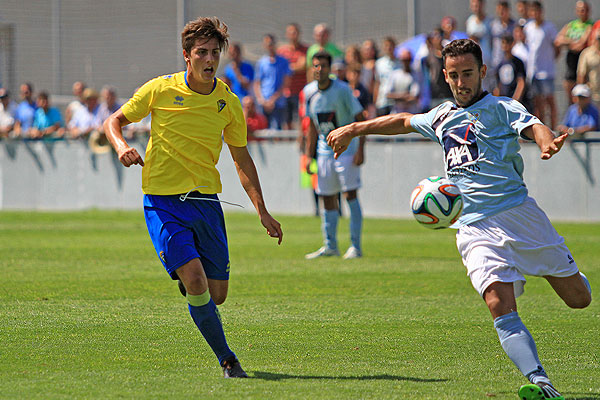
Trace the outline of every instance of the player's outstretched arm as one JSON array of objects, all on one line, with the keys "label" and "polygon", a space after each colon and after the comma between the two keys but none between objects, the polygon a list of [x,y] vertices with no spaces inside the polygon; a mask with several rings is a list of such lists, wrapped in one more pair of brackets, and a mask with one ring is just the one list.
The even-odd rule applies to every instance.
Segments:
[{"label": "player's outstretched arm", "polygon": [[535,124],[523,130],[523,134],[527,137],[534,140],[541,150],[541,159],[546,160],[550,159],[555,154],[560,151],[565,141],[569,135],[565,133],[555,138],[551,130],[546,126],[542,124]]},{"label": "player's outstretched arm", "polygon": [[278,244],[282,243],[283,233],[279,222],[272,217],[266,209],[258,176],[254,163],[246,147],[237,147],[228,145],[231,154],[242,185],[248,196],[254,205],[260,219],[261,223],[266,229],[268,235],[278,239]]},{"label": "player's outstretched arm", "polygon": [[388,135],[407,134],[416,130],[410,124],[410,118],[414,115],[409,113],[398,113],[360,122],[355,122],[336,129],[329,133],[327,141],[329,145],[334,151],[336,158],[347,149],[351,141],[354,137],[374,134]]},{"label": "player's outstretched arm", "polygon": [[123,136],[122,127],[130,123],[131,123],[124,115],[120,109],[119,109],[105,120],[103,126],[105,134],[111,145],[117,153],[120,162],[126,167],[137,164],[144,166],[144,161],[135,148],[129,146]]}]

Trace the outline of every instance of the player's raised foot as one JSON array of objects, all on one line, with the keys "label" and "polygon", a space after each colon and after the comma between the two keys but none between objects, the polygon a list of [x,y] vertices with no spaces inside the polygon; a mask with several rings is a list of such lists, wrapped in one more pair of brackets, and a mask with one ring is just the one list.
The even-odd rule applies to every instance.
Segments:
[{"label": "player's raised foot", "polygon": [[519,398],[523,400],[543,400],[550,399],[561,400],[565,400],[563,396],[550,384],[540,383],[539,385],[533,384],[528,384],[521,386],[518,392]]},{"label": "player's raised foot", "polygon": [[241,366],[239,361],[234,357],[225,360],[220,364],[223,370],[224,378],[248,378],[248,376]]},{"label": "player's raised foot", "polygon": [[359,249],[353,246],[352,246],[348,248],[343,257],[343,259],[353,259],[362,257],[362,251]]},{"label": "player's raised foot", "polygon": [[305,259],[313,259],[321,257],[324,257],[339,256],[339,251],[336,249],[330,249],[324,246],[314,252],[310,253],[309,253],[305,255]]},{"label": "player's raised foot", "polygon": [[186,289],[184,285],[181,280],[178,280],[178,287],[181,293],[185,298],[187,294],[187,293]]}]

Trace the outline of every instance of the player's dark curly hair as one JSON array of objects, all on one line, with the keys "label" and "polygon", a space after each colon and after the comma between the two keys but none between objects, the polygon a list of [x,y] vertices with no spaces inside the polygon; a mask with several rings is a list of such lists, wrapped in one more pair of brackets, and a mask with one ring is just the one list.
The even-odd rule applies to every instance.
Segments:
[{"label": "player's dark curly hair", "polygon": [[195,20],[188,22],[181,33],[182,47],[189,54],[197,39],[217,39],[220,49],[222,50],[228,46],[229,38],[228,27],[216,17],[200,17]]},{"label": "player's dark curly hair", "polygon": [[445,62],[447,57],[456,57],[461,55],[472,54],[475,58],[479,68],[481,68],[483,64],[482,53],[480,46],[474,41],[470,39],[459,39],[451,42],[443,48],[442,52],[443,60],[443,64],[445,68]]}]

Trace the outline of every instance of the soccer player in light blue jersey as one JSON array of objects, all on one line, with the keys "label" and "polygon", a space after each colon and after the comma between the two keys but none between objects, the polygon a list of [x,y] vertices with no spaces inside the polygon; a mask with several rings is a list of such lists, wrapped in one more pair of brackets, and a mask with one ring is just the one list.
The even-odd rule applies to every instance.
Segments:
[{"label": "soccer player in light blue jersey", "polygon": [[306,154],[308,162],[306,170],[310,172],[310,165],[316,146],[318,176],[316,192],[323,201],[322,229],[324,238],[324,246],[304,257],[310,259],[326,256],[338,256],[337,229],[339,215],[337,194],[343,192],[350,211],[350,228],[351,244],[344,255],[344,260],[362,257],[361,239],[362,221],[362,212],[357,193],[361,185],[360,176],[360,166],[364,160],[364,137],[352,141],[349,148],[343,156],[335,160],[333,150],[326,142],[328,134],[336,128],[364,119],[362,115],[363,109],[346,82],[330,77],[332,57],[327,51],[318,51],[312,58],[313,73],[315,80],[304,87],[303,91],[306,113],[311,118],[307,137]]},{"label": "soccer player in light blue jersey", "polygon": [[517,313],[516,297],[522,294],[526,275],[544,277],[565,303],[572,308],[585,308],[591,303],[591,288],[585,276],[581,274],[562,237],[556,232],[545,214],[528,194],[523,178],[523,161],[519,153],[519,137],[534,140],[541,150],[541,158],[546,161],[559,151],[568,135],[554,136],[552,132],[518,102],[506,97],[495,97],[481,89],[481,84],[486,72],[479,46],[469,39],[452,41],[443,51],[445,78],[451,88],[455,102],[446,102],[424,114],[414,115],[406,113],[391,115],[342,127],[330,133],[328,141],[338,158],[355,137],[370,134],[390,135],[418,132],[442,145],[447,176],[461,189],[464,199],[464,213],[453,227],[457,229],[457,246],[474,287],[482,297],[491,312],[501,345],[508,356],[531,383],[519,388],[519,397],[526,400],[549,399],[564,399],[552,385],[540,362],[534,340]]}]

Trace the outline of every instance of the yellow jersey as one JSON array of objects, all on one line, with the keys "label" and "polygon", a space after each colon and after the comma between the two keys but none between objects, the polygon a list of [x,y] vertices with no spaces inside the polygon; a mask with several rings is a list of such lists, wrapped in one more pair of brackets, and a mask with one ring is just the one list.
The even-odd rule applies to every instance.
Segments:
[{"label": "yellow jersey", "polygon": [[240,101],[225,83],[216,78],[213,91],[207,95],[200,94],[191,90],[186,82],[186,70],[178,73],[158,77],[145,83],[121,109],[125,117],[132,122],[138,122],[151,112],[151,132],[145,155],[145,165],[142,170],[142,190],[144,194],[165,195],[185,193],[194,188],[203,193],[209,194],[220,193],[222,189],[219,172],[216,168],[222,147],[222,141],[236,147],[247,146],[247,135],[246,124]]}]

